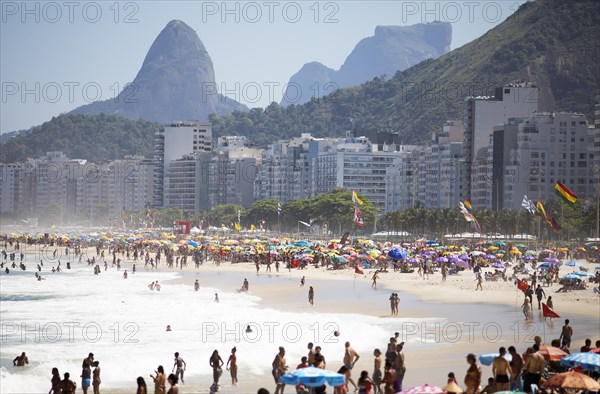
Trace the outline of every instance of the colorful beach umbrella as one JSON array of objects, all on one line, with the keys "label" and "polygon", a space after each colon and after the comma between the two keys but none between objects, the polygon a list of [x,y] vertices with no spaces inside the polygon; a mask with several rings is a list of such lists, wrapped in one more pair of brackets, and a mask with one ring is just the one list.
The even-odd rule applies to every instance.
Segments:
[{"label": "colorful beach umbrella", "polygon": [[566,265],[572,267],[576,266],[580,267],[578,266],[582,266],[584,265],[579,262],[571,260],[566,263]]},{"label": "colorful beach umbrella", "polygon": [[539,353],[543,356],[545,360],[550,361],[558,361],[560,360],[564,357],[568,355],[568,354],[559,348],[551,346],[545,345],[541,345],[539,348]]},{"label": "colorful beach umbrella", "polygon": [[595,275],[593,274],[588,272],[582,271],[576,271],[572,273],[574,274],[573,275],[581,276],[592,277]]},{"label": "colorful beach umbrella", "polygon": [[555,375],[547,380],[543,385],[543,387],[550,388],[556,388],[580,390],[595,391],[600,390],[600,383],[599,383],[587,375],[574,371],[570,371],[568,372],[562,373]]},{"label": "colorful beach umbrella", "polygon": [[327,383],[332,386],[337,386],[345,384],[345,377],[341,374],[326,370],[314,367],[308,367],[295,370],[295,371],[287,373],[282,376],[282,383],[290,385],[296,385],[301,383],[309,387],[318,387]]},{"label": "colorful beach umbrella", "polygon": [[575,353],[562,358],[560,362],[561,364],[571,368],[576,366],[580,366],[585,370],[589,371],[600,372],[600,354],[593,353],[589,352],[583,353]]}]

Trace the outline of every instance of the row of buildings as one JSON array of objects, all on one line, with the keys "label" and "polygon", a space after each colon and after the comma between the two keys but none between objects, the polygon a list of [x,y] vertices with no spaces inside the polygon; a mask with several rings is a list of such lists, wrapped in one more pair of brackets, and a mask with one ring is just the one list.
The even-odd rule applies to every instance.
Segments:
[{"label": "row of buildings", "polygon": [[596,106],[594,123],[590,124],[584,115],[564,112],[546,113],[538,111],[538,88],[530,83],[516,83],[497,88],[494,97],[466,97],[464,119],[447,121],[426,145],[403,145],[398,133],[354,130],[339,138],[317,138],[307,133],[289,140],[275,142],[266,149],[257,149],[243,136],[220,137],[214,144],[211,123],[191,121],[173,123],[162,128],[155,136],[155,154],[153,158],[131,157],[99,165],[65,157],[61,152],[50,152],[42,158],[29,159],[26,163],[1,164],[0,205],[2,214],[15,214],[20,217],[35,217],[54,212],[69,220],[117,217],[125,212],[141,211],[150,207],[179,207],[191,213],[209,210],[217,205],[231,203],[248,207],[255,201],[268,198],[284,202],[306,198],[338,188],[354,189],[374,203],[379,213],[405,209],[419,202],[430,208],[455,207],[457,202],[468,198],[475,209],[519,209],[524,195],[532,199],[552,199],[555,182],[560,181],[580,197],[593,199],[597,192],[600,156],[600,106]]}]

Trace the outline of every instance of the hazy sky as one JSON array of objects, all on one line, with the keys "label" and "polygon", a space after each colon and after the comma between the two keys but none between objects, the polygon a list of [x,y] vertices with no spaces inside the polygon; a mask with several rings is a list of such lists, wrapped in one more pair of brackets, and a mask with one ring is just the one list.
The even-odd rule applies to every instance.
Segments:
[{"label": "hazy sky", "polygon": [[[272,101],[279,102],[288,79],[307,62],[317,61],[337,70],[360,39],[373,35],[376,25],[406,25],[437,20],[451,22],[453,26],[452,49],[457,48],[485,33],[513,13],[524,0],[492,1],[284,1],[228,2],[218,1],[85,1],[27,2],[2,0],[0,28],[0,77],[2,84],[2,98],[0,110],[0,132],[6,132],[38,125],[54,116],[95,100],[113,99],[126,83],[134,79],[152,42],[170,20],[181,19],[196,31],[212,58],[217,83],[223,93],[252,107],[263,107]],[[276,84],[272,98],[268,86]]]}]

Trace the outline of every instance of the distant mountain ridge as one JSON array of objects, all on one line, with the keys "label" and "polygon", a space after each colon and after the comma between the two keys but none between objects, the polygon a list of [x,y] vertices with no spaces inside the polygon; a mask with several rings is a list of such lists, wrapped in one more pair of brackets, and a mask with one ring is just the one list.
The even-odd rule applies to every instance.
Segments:
[{"label": "distant mountain ridge", "polygon": [[291,77],[286,91],[280,105],[303,104],[313,98],[319,98],[331,93],[336,89],[355,86],[385,74],[390,77],[398,71],[402,71],[411,67],[426,59],[435,58],[449,52],[452,38],[452,27],[450,23],[444,22],[433,22],[406,26],[377,26],[373,36],[362,39],[348,56],[338,71],[327,67],[318,62],[311,62],[306,64],[295,74]]},{"label": "distant mountain ridge", "polygon": [[247,135],[258,144],[267,144],[274,139],[286,139],[304,132],[320,136],[340,136],[350,129],[391,130],[398,132],[403,143],[423,143],[449,119],[462,119],[464,115],[464,97],[469,96],[493,95],[495,87],[516,81],[531,81],[540,88],[540,106],[542,111],[576,111],[592,116],[595,98],[600,92],[600,2],[587,0],[565,2],[560,0],[538,0],[525,3],[514,14],[479,38],[436,59],[426,60],[389,78],[376,78],[359,86],[339,90],[321,99],[314,99],[302,105],[281,106],[273,104],[262,110],[254,109],[246,113],[236,112],[224,117],[211,117],[214,135]]},{"label": "distant mountain ridge", "polygon": [[216,113],[222,115],[230,113],[234,110],[247,110],[245,106],[231,99],[221,100],[221,95],[213,93],[216,86],[212,60],[195,31],[183,22],[178,20],[173,20],[168,23],[152,44],[134,81],[119,94],[117,98],[88,104],[77,108],[70,112],[74,114],[95,115],[102,113],[117,115],[132,119],[140,118],[161,123],[167,123],[177,120],[207,120],[210,113]]}]

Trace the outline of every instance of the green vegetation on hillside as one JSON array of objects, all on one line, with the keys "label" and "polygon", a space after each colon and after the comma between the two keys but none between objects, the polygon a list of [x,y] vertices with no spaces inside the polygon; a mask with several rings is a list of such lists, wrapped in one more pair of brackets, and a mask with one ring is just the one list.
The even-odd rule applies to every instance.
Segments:
[{"label": "green vegetation on hillside", "polygon": [[399,132],[407,143],[423,142],[448,119],[462,119],[464,110],[464,97],[471,95],[494,95],[495,87],[518,80],[535,82],[540,88],[541,110],[580,111],[591,116],[595,95],[600,94],[600,41],[600,2],[590,0],[566,1],[558,0],[538,0],[523,4],[518,11],[504,22],[477,39],[435,60],[427,60],[388,79],[381,77],[353,88],[339,90],[324,98],[298,106],[293,105],[283,108],[274,103],[263,109],[253,109],[248,112],[235,111],[231,115],[222,117],[211,116],[215,135],[246,135],[262,146],[278,139],[296,136],[303,132],[309,132],[319,136],[340,136],[346,130],[357,128],[387,130],[391,128]]},{"label": "green vegetation on hillside", "polygon": [[55,117],[39,126],[33,128],[32,132],[24,136],[17,136],[0,145],[0,162],[20,162],[32,157],[39,157],[50,151],[63,151],[69,158],[82,159],[97,163],[118,159],[122,159],[126,155],[137,155],[152,156],[154,149],[154,134],[160,128],[159,124],[143,120],[132,120],[112,115],[102,115],[92,116],[67,114]]}]

